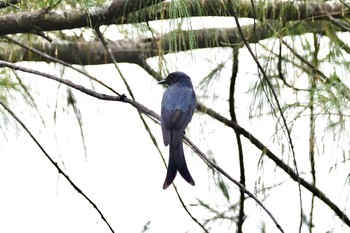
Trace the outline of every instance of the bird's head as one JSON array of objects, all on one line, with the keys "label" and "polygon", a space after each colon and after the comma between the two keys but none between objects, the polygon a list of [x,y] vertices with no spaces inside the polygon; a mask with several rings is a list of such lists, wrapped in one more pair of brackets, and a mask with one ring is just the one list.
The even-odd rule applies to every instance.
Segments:
[{"label": "bird's head", "polygon": [[183,83],[185,85],[191,86],[192,88],[192,85],[190,77],[186,74],[182,72],[178,71],[171,73],[164,79],[157,83],[160,84],[166,84],[170,86],[176,83]]}]

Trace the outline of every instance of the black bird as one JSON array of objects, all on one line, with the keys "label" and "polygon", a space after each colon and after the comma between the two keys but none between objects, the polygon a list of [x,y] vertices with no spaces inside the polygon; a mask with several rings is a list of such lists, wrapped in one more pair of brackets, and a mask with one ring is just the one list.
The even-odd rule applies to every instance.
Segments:
[{"label": "black bird", "polygon": [[183,149],[183,143],[182,143],[184,131],[188,124],[191,120],[193,115],[196,103],[196,97],[190,77],[182,72],[173,72],[168,75],[167,78],[159,82],[159,84],[166,84],[169,86],[163,96],[161,107],[161,126],[163,135],[163,139],[165,146],[169,145],[169,160],[166,178],[163,185],[163,189],[166,189],[173,181],[178,171],[185,180],[192,185],[196,185],[187,167]]}]

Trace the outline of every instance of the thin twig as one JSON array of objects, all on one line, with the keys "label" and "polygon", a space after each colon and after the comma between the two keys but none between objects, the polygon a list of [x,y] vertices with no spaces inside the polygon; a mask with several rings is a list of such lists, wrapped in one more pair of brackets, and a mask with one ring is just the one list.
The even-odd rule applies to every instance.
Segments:
[{"label": "thin twig", "polygon": [[[301,208],[300,215],[300,222],[301,224],[303,211],[302,208],[303,208],[301,191],[300,178],[297,164],[293,141],[291,135],[288,125],[281,106],[279,102],[278,97],[275,91],[271,82],[267,76],[265,71],[257,58],[252,50],[249,43],[245,37],[239,21],[238,16],[234,10],[233,9],[233,14],[237,27],[239,33],[245,46],[249,52],[251,56],[255,62],[265,81],[266,81],[275,101],[278,110],[282,119],[282,122],[285,128],[286,133],[290,148],[292,153],[293,161],[296,172],[298,185],[299,196],[300,210]],[[278,120],[277,114],[272,106],[272,109]],[[299,232],[302,231],[300,227]]]},{"label": "thin twig", "polygon": [[83,70],[79,69],[68,63],[62,60],[55,57],[53,57],[34,48],[26,45],[8,36],[4,36],[5,39],[27,50],[36,54],[49,61],[57,63],[65,66],[70,68],[75,71],[86,76],[90,79],[96,82],[109,90],[113,93],[120,95],[120,94],[111,87],[107,85],[101,81],[89,74]]},{"label": "thin twig", "polygon": [[303,56],[299,54],[285,41],[283,41],[283,43],[299,60],[308,67],[316,74],[317,74],[318,79],[324,83],[329,84],[334,87],[348,100],[350,100],[350,88],[342,82],[339,80],[336,81],[333,79],[328,78],[327,76],[318,69],[310,62],[306,60]]},{"label": "thin twig", "polygon": [[246,138],[254,145],[263,152],[279,167],[286,173],[295,181],[299,181],[302,186],[308,190],[317,197],[336,213],[343,222],[350,227],[350,221],[349,217],[318,188],[297,175],[297,173],[293,171],[293,169],[276,156],[271,150],[250,133],[235,122],[229,120],[213,110],[199,103],[198,103],[196,107],[197,110],[206,114],[210,116],[229,127],[235,129]]},{"label": "thin twig", "polygon": [[20,8],[19,7],[14,4],[16,4],[20,2],[19,0],[10,0],[6,1],[2,0],[0,2],[0,8],[4,8],[8,6],[10,6],[18,10],[20,10]]},{"label": "thin twig", "polygon": [[184,136],[185,140],[200,157],[201,158],[208,164],[222,174],[242,190],[258,204],[270,217],[273,221],[278,229],[282,232],[284,232],[281,226],[280,225],[269,210],[265,207],[263,203],[248,190],[246,189],[244,185],[237,181],[233,178],[220,167],[215,163],[208,159],[206,155],[185,135]]},{"label": "thin twig", "polygon": [[114,230],[106,219],[101,211],[93,201],[75,184],[70,178],[58,165],[50,156],[39,142],[27,127],[7,105],[0,100],[0,105],[17,121],[28,134],[31,138],[44,154],[51,164],[56,168],[59,173],[63,175],[65,179],[69,182],[72,187],[87,200],[99,214],[101,218],[107,225],[112,233],[114,233]]}]

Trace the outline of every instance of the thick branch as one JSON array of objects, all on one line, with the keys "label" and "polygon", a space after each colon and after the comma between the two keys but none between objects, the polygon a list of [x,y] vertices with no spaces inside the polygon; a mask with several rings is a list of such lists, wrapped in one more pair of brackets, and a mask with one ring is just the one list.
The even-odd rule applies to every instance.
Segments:
[{"label": "thick branch", "polygon": [[[186,13],[176,11],[176,7],[173,7],[172,2],[168,1],[149,7],[143,11],[139,11],[126,17],[132,18],[133,23],[136,20],[138,22],[172,18],[175,16],[179,17],[194,16],[234,16],[235,14],[239,17],[251,18],[261,20],[273,20],[271,19],[289,21],[293,20],[314,19],[322,19],[332,14],[335,17],[342,17],[349,14],[350,12],[347,6],[350,2],[329,2],[315,1],[311,2],[307,1],[269,1],[259,0],[255,1],[247,0],[188,0],[186,3]],[[123,23],[123,21],[119,21],[118,23]]]},{"label": "thick branch", "polygon": [[0,16],[0,35],[19,33],[28,33],[42,31],[48,31],[79,28],[84,27],[94,27],[98,25],[111,24],[118,18],[138,10],[152,5],[162,1],[160,0],[112,0],[110,3],[103,7],[98,8],[94,7],[86,10],[85,9],[65,10],[54,10],[46,9],[34,11],[22,12],[21,13],[4,15]]},{"label": "thick branch", "polygon": [[342,17],[350,14],[350,10],[346,7],[347,2],[343,3],[339,2],[318,2],[296,1],[288,2],[282,1],[276,2],[272,1],[268,3],[264,1],[256,1],[253,6],[251,0],[225,0],[221,1],[213,0],[188,0],[186,7],[186,13],[180,12],[172,6],[170,1],[164,2],[160,0],[114,0],[105,6],[99,8],[95,7],[87,9],[63,10],[56,10],[46,9],[34,11],[30,11],[0,16],[0,35],[37,32],[79,28],[84,27],[96,27],[96,25],[109,25],[113,23],[140,22],[178,17],[203,16],[233,16],[235,12],[240,17],[252,18],[261,20],[272,19],[288,21],[294,20],[311,19],[322,19],[327,18],[330,14],[334,17]]}]

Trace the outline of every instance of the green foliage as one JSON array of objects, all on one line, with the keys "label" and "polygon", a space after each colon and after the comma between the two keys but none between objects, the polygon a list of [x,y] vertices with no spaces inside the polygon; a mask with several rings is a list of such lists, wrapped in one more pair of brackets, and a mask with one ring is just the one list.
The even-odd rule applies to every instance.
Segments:
[{"label": "green foliage", "polygon": [[[180,0],[181,1],[173,1],[171,2],[169,12],[170,18],[174,19],[176,20],[171,21],[171,27],[174,28],[174,29],[170,35],[169,34],[170,40],[170,46],[169,50],[173,52],[175,52],[181,49],[182,48],[177,46],[183,46],[185,50],[191,50],[195,48],[196,44],[195,38],[193,33],[191,32],[192,24],[191,26],[191,21],[187,20],[191,15],[188,11],[184,1]],[[184,35],[182,28],[183,26],[188,27],[190,32],[191,33],[185,34]],[[187,45],[189,45],[188,49]]]},{"label": "green foliage", "polygon": [[2,69],[0,69],[0,100],[4,102],[8,102],[8,98],[13,98],[13,94],[14,92],[18,92],[20,89],[20,85],[18,82],[14,82],[13,80],[8,73],[8,70]]},{"label": "green foliage", "polygon": [[194,206],[198,206],[203,208],[207,210],[208,212],[209,217],[208,217],[203,220],[204,224],[204,226],[210,226],[210,224],[214,224],[214,223],[218,222],[221,224],[227,224],[227,225],[232,227],[237,220],[236,212],[238,208],[237,209],[238,204],[232,204],[226,203],[228,204],[224,206],[212,205],[203,201],[199,199],[197,199],[197,204],[193,205]]},{"label": "green foliage", "polygon": [[80,8],[85,9],[83,8],[102,6],[105,2],[105,0],[82,0],[78,1],[72,0],[38,0],[40,1],[32,0],[28,0],[26,1],[21,1],[20,0],[18,4],[13,4],[13,6],[9,6],[0,10],[1,13],[16,13],[26,11],[30,11],[44,9],[71,8],[71,9]]},{"label": "green foliage", "polygon": [[71,89],[69,87],[67,90],[67,105],[68,107],[72,107],[76,119],[80,129],[80,134],[82,141],[85,154],[85,159],[87,162],[87,148],[86,146],[84,133],[83,126],[83,122],[82,117],[78,103]]}]

